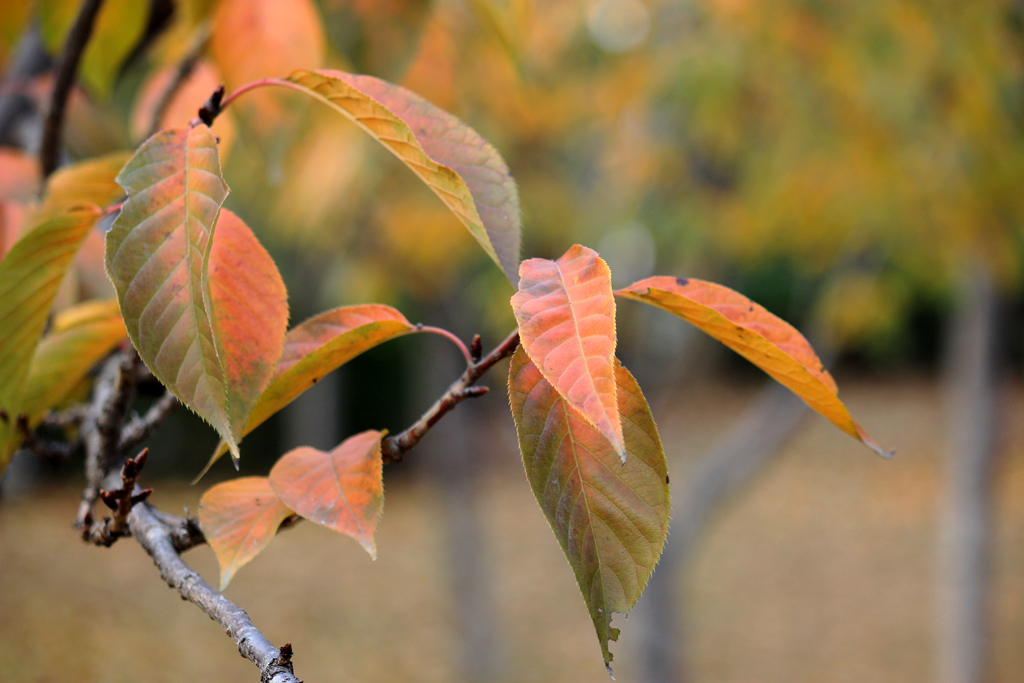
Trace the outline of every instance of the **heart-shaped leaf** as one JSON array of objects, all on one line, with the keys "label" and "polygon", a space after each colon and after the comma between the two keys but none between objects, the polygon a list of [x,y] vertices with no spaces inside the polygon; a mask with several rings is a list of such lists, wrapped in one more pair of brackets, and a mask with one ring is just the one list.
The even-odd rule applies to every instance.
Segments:
[{"label": "heart-shaped leaf", "polygon": [[194,128],[165,130],[145,141],[117,178],[130,195],[107,237],[107,271],[117,291],[128,334],[152,373],[183,403],[215,427],[235,457],[248,415],[280,357],[287,320],[286,292],[273,261],[241,220],[224,210],[220,227],[215,233],[218,212],[228,191],[221,174],[215,137],[204,124]]},{"label": "heart-shaped leaf", "polygon": [[48,314],[60,284],[78,249],[102,213],[97,206],[81,206],[66,211],[34,228],[15,244],[0,263],[0,412],[0,473],[4,469],[20,439],[15,426],[17,417],[22,411],[23,392],[31,361],[44,329]]},{"label": "heart-shaped leaf", "polygon": [[[364,352],[384,342],[415,331],[415,327],[396,309],[379,303],[342,307],[314,316],[289,331],[285,337],[284,348],[272,378],[253,409],[243,433],[247,434],[294,400],[328,374]],[[202,477],[227,449],[226,443],[222,442],[196,480]]]},{"label": "heart-shaped leaf", "polygon": [[422,179],[466,227],[491,258],[513,279],[519,261],[521,221],[518,191],[507,166],[498,152],[477,133],[454,116],[436,107],[417,95],[403,88],[370,76],[356,75],[330,70],[307,71],[302,69],[291,74],[287,81],[339,111],[380,142]]},{"label": "heart-shaped leaf", "polygon": [[282,502],[303,517],[356,539],[372,557],[376,560],[375,529],[383,509],[383,495],[381,441],[384,433],[371,430],[350,437],[329,453],[308,447],[300,447],[288,452],[275,464],[270,474],[271,487]]},{"label": "heart-shaped leaf", "polygon": [[694,325],[756,365],[792,391],[841,430],[854,437],[883,457],[892,456],[875,443],[852,417],[837,395],[837,386],[809,343],[795,328],[744,296],[726,287],[714,283],[693,279],[658,276],[642,280],[614,293],[619,296],[644,302],[670,312]]},{"label": "heart-shaped leaf", "polygon": [[267,546],[276,534],[283,520],[291,515],[292,511],[279,500],[266,477],[244,477],[219,484],[208,490],[200,500],[199,519],[204,536],[216,554],[221,570],[221,591],[226,588],[234,574]]},{"label": "heart-shaped leaf", "polygon": [[651,412],[633,376],[616,363],[615,378],[627,457],[624,464],[608,439],[594,428],[550,384],[520,346],[511,361],[509,385],[510,399],[527,477],[537,499],[573,569],[596,629],[606,665],[613,660],[607,643],[618,638],[618,629],[611,627],[612,612],[627,612],[637,601],[660,556],[667,535],[670,503],[665,456]]},{"label": "heart-shaped leaf", "polygon": [[608,266],[592,249],[576,245],[558,260],[530,259],[521,263],[519,290],[512,298],[512,307],[519,325],[520,338],[525,351],[536,364],[547,381],[588,421],[610,441],[620,457],[625,458],[621,421],[618,413],[614,375],[615,329],[615,305]]},{"label": "heart-shaped leaf", "polygon": [[25,383],[21,412],[28,416],[32,425],[47,411],[58,406],[67,399],[92,368],[118,345],[127,335],[121,319],[117,299],[101,301],[90,301],[67,309],[54,318],[51,330],[43,337],[35,351]]}]

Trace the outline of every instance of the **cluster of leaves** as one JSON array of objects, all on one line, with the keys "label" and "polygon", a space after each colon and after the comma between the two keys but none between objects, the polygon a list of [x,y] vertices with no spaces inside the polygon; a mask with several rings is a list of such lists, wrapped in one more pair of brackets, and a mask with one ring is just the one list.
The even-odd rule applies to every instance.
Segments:
[{"label": "cluster of leaves", "polygon": [[[518,189],[496,149],[461,121],[407,89],[379,79],[340,71],[299,69],[282,78],[265,78],[269,67],[239,56],[240,44],[221,27],[252,23],[251,39],[263,40],[277,17],[266,3],[223,0],[212,15],[211,53],[219,69],[205,64],[199,82],[225,80],[234,90],[217,122],[252,98],[268,126],[288,111],[261,91],[233,104],[236,97],[266,85],[309,96],[355,124],[417,175],[518,288],[510,300],[520,344],[512,356],[507,387],[528,481],[571,565],[594,623],[606,664],[611,661],[608,643],[619,635],[610,619],[634,606],[657,562],[666,538],[669,513],[669,485],[665,456],[652,413],[635,379],[616,357],[616,297],[650,304],[689,322],[762,368],[848,434],[883,455],[837,397],[837,386],[805,339],[788,324],[729,288],[696,279],[654,276],[615,291],[609,267],[595,251],[577,244],[559,258],[519,260],[522,224]],[[166,120],[192,111],[210,93],[183,86],[157,119],[165,128],[146,139],[131,156],[121,153],[67,167],[47,180],[41,204],[24,209],[19,230],[0,233],[9,247],[0,266],[0,468],[43,415],[80,397],[92,367],[128,336],[149,370],[178,400],[213,426],[222,440],[210,463],[227,451],[237,462],[242,438],[329,373],[370,348],[402,335],[428,330],[387,305],[365,304],[331,309],[290,328],[287,293],[276,264],[240,216],[223,207],[228,191],[220,161],[231,130],[218,122],[220,138],[207,123]],[[350,437],[328,453],[303,446],[282,456],[267,477],[245,477],[214,486],[203,497],[200,515],[203,532],[220,560],[222,586],[271,541],[281,525],[300,516],[350,536],[375,556],[374,532],[383,508],[382,431],[371,430]],[[91,300],[64,309],[46,328],[62,280],[91,239],[105,242],[105,269],[117,300]],[[99,42],[83,66],[86,84],[102,96],[127,51]],[[256,49],[276,68],[275,53],[320,64],[323,38],[276,51],[261,42]],[[211,11],[209,3],[186,3],[176,28],[193,32]],[[304,2],[281,25],[320,25]],[[36,191],[31,187],[1,188],[5,208],[22,206],[11,199]],[[146,85],[140,110],[153,117],[159,87]],[[94,228],[117,214],[104,238]],[[110,1],[108,12],[140,5]],[[86,258],[75,267],[96,269]],[[177,98],[193,97],[186,109]]]}]

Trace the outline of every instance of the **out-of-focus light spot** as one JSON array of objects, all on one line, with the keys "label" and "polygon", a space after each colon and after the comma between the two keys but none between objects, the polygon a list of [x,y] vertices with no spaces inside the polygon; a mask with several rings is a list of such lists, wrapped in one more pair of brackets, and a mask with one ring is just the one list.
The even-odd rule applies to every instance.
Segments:
[{"label": "out-of-focus light spot", "polygon": [[641,0],[595,0],[589,4],[586,16],[587,24],[592,41],[607,52],[624,52],[639,46],[648,36],[651,25],[650,12]]},{"label": "out-of-focus light spot", "polygon": [[613,284],[617,287],[623,287],[651,275],[655,265],[656,247],[654,239],[649,229],[638,221],[632,221],[607,233],[601,240],[598,246],[599,254],[608,264],[611,271]]}]

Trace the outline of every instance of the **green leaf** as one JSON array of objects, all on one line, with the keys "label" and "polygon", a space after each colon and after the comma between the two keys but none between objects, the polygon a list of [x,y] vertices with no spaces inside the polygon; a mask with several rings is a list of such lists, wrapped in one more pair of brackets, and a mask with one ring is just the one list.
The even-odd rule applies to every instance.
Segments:
[{"label": "green leaf", "polygon": [[20,439],[15,426],[17,417],[22,411],[23,392],[31,361],[44,329],[48,314],[60,284],[82,242],[101,215],[101,210],[96,206],[75,207],[37,226],[15,244],[0,263],[0,411],[0,473],[5,468]]},{"label": "green leaf", "polygon": [[24,390],[21,412],[29,417],[30,424],[35,423],[45,412],[58,406],[69,397],[92,368],[118,345],[127,335],[120,316],[117,299],[103,301],[90,301],[65,310],[55,318],[51,329],[42,339],[34,353]]},{"label": "green leaf", "polygon": [[112,203],[124,196],[124,191],[116,181],[116,176],[129,159],[132,153],[125,151],[119,151],[60,167],[47,181],[45,193],[40,211],[41,215],[50,215],[69,205],[82,202],[94,203],[102,207]]},{"label": "green leaf", "polygon": [[238,441],[252,407],[270,377],[280,356],[287,319],[286,291],[273,261],[241,220],[224,210],[214,234],[216,219],[228,190],[222,178],[215,137],[204,124],[194,128],[165,130],[146,141],[117,178],[130,195],[107,237],[107,271],[117,291],[128,335],[153,374],[183,403],[213,425],[236,458]]},{"label": "green leaf", "polygon": [[507,166],[497,151],[477,133],[454,116],[436,107],[411,91],[370,76],[355,75],[333,70],[298,70],[286,80],[343,114],[380,142],[423,180],[465,226],[488,254],[513,282],[519,261],[521,221],[518,191]]},{"label": "green leaf", "polygon": [[[123,64],[142,36],[148,20],[150,3],[137,0],[105,0],[96,18],[91,37],[84,51],[79,69],[80,78],[93,93],[102,99],[109,99],[115,81]],[[39,11],[42,34],[46,48],[53,55],[59,55],[81,6],[82,0],[40,0]]]},{"label": "green leaf", "polygon": [[619,631],[611,626],[612,612],[628,612],[639,598],[660,556],[667,536],[670,503],[665,456],[651,412],[633,376],[616,362],[615,377],[627,456],[624,464],[611,443],[575,410],[546,380],[521,346],[511,359],[509,384],[510,400],[528,481],[574,572],[595,627],[607,667],[612,659],[607,642],[617,639]]},{"label": "green leaf", "polygon": [[[313,317],[290,330],[285,337],[284,348],[273,377],[254,407],[245,427],[244,434],[248,434],[272,415],[286,406],[328,374],[357,356],[384,342],[415,331],[415,327],[398,311],[386,305],[366,304],[336,308]],[[196,480],[202,477],[227,449],[226,443],[222,442]]]}]

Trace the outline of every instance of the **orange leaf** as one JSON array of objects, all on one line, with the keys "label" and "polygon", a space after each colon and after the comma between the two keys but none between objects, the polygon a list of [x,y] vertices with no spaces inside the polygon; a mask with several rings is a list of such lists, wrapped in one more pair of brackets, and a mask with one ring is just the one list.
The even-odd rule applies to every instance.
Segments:
[{"label": "orange leaf", "polygon": [[267,546],[277,532],[282,521],[291,515],[292,511],[279,500],[266,477],[244,477],[219,484],[208,490],[200,500],[199,517],[204,536],[216,554],[221,570],[221,591],[226,588],[234,574]]},{"label": "orange leaf", "polygon": [[[414,326],[398,311],[386,305],[366,304],[336,308],[315,316],[295,327],[286,335],[282,354],[269,384],[260,396],[245,426],[244,434],[248,434],[271,416],[286,406],[328,374],[353,358],[384,342],[414,331]],[[223,441],[196,480],[202,477],[228,448]]]},{"label": "orange leaf", "polygon": [[299,447],[285,454],[270,471],[270,484],[280,500],[303,517],[356,539],[375,560],[376,556],[374,533],[383,508],[383,496],[381,440],[385,433],[371,430],[350,437],[329,453],[309,447]]},{"label": "orange leaf", "polygon": [[868,437],[837,396],[837,385],[807,341],[795,328],[744,296],[724,286],[699,280],[656,276],[638,282],[614,293],[619,296],[647,303],[677,315],[721,342],[754,364],[795,393],[812,408],[827,418],[840,429],[860,441],[883,457],[892,457]]},{"label": "orange leaf", "polygon": [[627,457],[623,463],[608,440],[596,430],[554,390],[520,346],[511,361],[509,380],[510,402],[529,483],[574,572],[592,618],[607,666],[612,658],[607,641],[617,639],[618,629],[611,627],[612,612],[628,612],[639,597],[660,556],[667,535],[669,514],[669,494],[666,460],[650,408],[631,373],[616,363],[618,409],[622,416]]},{"label": "orange leaf", "polygon": [[548,382],[589,422],[609,440],[621,458],[625,458],[621,420],[618,412],[614,374],[615,328],[615,305],[608,266],[593,250],[576,245],[557,261],[530,259],[520,265],[519,292],[511,298],[512,307],[518,322],[522,346]]}]

